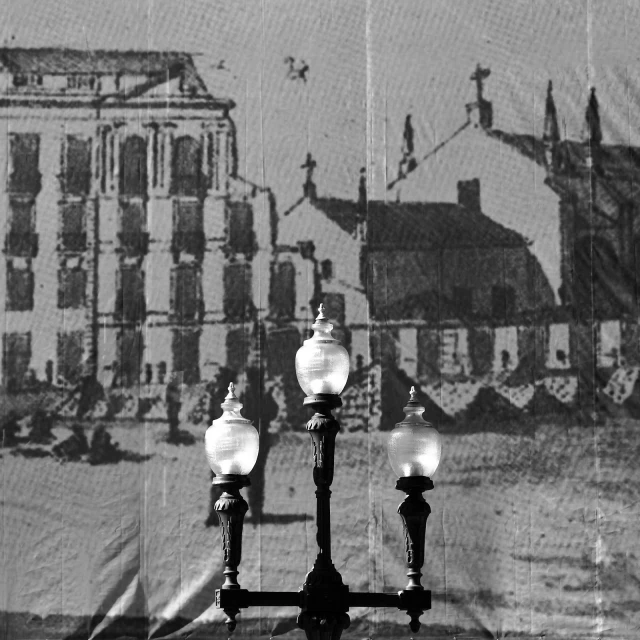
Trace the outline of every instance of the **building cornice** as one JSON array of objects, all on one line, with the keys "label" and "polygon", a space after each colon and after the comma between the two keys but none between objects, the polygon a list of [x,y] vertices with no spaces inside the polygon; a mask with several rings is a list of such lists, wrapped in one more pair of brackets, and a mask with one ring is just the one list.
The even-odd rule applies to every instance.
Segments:
[{"label": "building cornice", "polygon": [[191,110],[214,110],[227,111],[235,108],[235,103],[229,99],[203,98],[186,98],[150,99],[130,101],[104,101],[93,97],[85,99],[76,97],[70,98],[51,96],[44,96],[40,98],[35,96],[5,96],[0,98],[0,108],[34,108],[75,109],[89,109],[102,111],[113,110],[168,109]]}]

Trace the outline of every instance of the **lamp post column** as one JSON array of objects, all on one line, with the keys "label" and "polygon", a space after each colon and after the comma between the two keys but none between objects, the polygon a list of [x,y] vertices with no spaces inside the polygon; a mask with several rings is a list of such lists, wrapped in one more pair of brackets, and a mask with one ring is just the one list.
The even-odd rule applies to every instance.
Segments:
[{"label": "lamp post column", "polygon": [[306,578],[301,590],[303,606],[298,618],[298,626],[305,630],[308,640],[332,640],[340,638],[341,632],[349,626],[350,620],[348,614],[348,587],[343,584],[342,577],[333,564],[331,554],[330,509],[331,485],[333,480],[334,464],[335,440],[341,426],[332,414],[333,409],[339,407],[342,403],[338,395],[324,394],[315,394],[305,398],[304,404],[312,407],[316,412],[306,425],[312,440],[314,468],[313,476],[316,487],[317,515],[317,533],[316,537],[319,550],[314,566]]},{"label": "lamp post column", "polygon": [[324,315],[324,308],[321,304],[318,317],[313,325],[314,336],[306,341],[296,355],[296,371],[299,383],[307,395],[303,405],[312,407],[316,411],[306,426],[312,440],[314,468],[313,477],[316,488],[317,516],[317,541],[319,549],[316,560],[301,589],[301,612],[298,617],[298,626],[304,630],[308,640],[338,640],[343,630],[349,626],[348,605],[349,590],[333,564],[331,555],[330,508],[331,487],[334,469],[335,440],[341,426],[331,412],[342,404],[339,395],[346,384],[349,368],[349,358],[346,350],[331,334],[332,325]]},{"label": "lamp post column", "polygon": [[[212,482],[221,486],[223,493],[215,504],[214,508],[219,518],[223,546],[224,570],[225,581],[221,588],[227,590],[241,590],[237,579],[238,573],[238,567],[241,561],[243,524],[248,505],[240,493],[240,489],[251,484],[247,475],[217,475]],[[223,612],[227,615],[225,622],[231,633],[236,627],[236,616],[240,610],[236,607],[226,607]],[[216,595],[217,604],[221,603],[218,591]]]}]

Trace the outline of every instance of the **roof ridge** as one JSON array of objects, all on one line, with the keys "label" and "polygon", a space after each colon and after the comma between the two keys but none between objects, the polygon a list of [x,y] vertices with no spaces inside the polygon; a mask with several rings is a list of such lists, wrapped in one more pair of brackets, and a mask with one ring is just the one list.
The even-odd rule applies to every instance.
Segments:
[{"label": "roof ridge", "polygon": [[429,158],[434,155],[462,132],[471,124],[471,120],[469,118],[464,124],[459,127],[448,137],[428,152],[410,168],[405,173],[389,183],[387,186],[387,190],[391,190],[393,188],[400,182],[405,179]]}]

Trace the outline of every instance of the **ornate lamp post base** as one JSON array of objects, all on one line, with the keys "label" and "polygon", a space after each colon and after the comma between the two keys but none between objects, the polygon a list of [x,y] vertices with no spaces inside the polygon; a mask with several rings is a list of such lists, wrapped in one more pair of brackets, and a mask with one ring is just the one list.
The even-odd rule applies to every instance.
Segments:
[{"label": "ornate lamp post base", "polygon": [[299,614],[297,622],[299,627],[304,630],[308,640],[340,640],[342,631],[350,626],[350,617],[345,613],[312,613],[307,610]]}]

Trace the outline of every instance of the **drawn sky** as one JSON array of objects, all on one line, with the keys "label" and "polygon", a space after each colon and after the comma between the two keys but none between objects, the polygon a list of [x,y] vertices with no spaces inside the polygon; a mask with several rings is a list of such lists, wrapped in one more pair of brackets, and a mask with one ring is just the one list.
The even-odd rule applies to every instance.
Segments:
[{"label": "drawn sky", "polygon": [[[511,131],[541,133],[547,81],[553,78],[558,111],[569,139],[581,137],[589,83],[596,84],[602,110],[605,141],[640,144],[640,0],[431,0],[398,2],[394,0],[201,0],[3,0],[0,9],[0,40],[11,46],[67,46],[76,48],[177,49],[198,52],[197,65],[212,94],[229,94],[238,103],[234,115],[239,131],[241,170],[248,178],[274,188],[281,212],[301,195],[304,157],[310,150],[319,162],[316,174],[319,194],[356,198],[359,168],[367,164],[373,197],[384,198],[386,178],[395,174],[399,158],[404,117],[411,110],[416,128],[416,151],[421,154],[446,137],[465,120],[464,104],[473,98],[474,88],[468,77],[478,61],[492,70],[485,95],[494,102],[495,127]],[[286,79],[285,56],[304,59],[311,67],[308,84]],[[216,72],[215,67],[222,58],[230,72]]]}]

